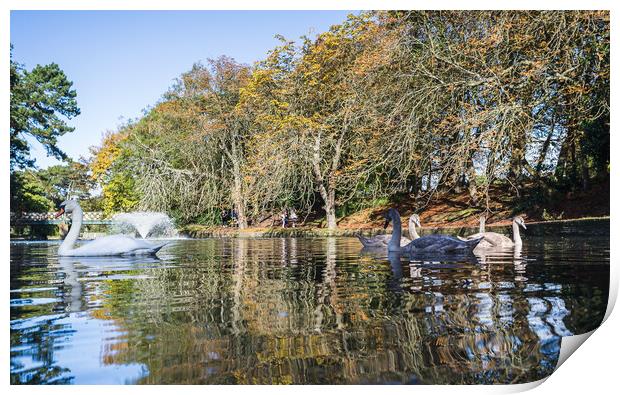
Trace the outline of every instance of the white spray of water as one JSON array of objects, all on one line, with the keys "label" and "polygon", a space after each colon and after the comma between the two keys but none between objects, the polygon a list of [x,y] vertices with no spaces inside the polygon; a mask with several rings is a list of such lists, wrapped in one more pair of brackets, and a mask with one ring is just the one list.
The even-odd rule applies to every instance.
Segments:
[{"label": "white spray of water", "polygon": [[176,237],[178,234],[171,219],[165,213],[155,212],[132,212],[128,213],[122,213],[114,215],[112,219],[117,232],[126,233],[137,232],[142,238],[153,237]]}]

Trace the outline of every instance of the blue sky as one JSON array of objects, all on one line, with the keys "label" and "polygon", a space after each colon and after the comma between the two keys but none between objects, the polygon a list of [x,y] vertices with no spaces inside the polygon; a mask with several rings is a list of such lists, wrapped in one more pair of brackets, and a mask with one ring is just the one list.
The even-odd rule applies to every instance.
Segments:
[{"label": "blue sky", "polygon": [[[102,134],[107,130],[113,130],[125,119],[139,117],[144,109],[154,104],[180,74],[190,69],[193,63],[222,55],[228,55],[240,62],[250,64],[263,58],[278,42],[273,36],[280,34],[291,40],[305,34],[313,34],[327,30],[330,25],[343,21],[350,11],[11,11],[11,42],[14,46],[13,59],[30,69],[37,64],[57,63],[74,83],[81,115],[67,122],[77,129],[59,139],[59,146],[74,159],[89,155],[88,147],[100,144]],[[31,153],[37,160],[37,165],[44,168],[59,162],[46,156],[45,150],[34,145]]]}]

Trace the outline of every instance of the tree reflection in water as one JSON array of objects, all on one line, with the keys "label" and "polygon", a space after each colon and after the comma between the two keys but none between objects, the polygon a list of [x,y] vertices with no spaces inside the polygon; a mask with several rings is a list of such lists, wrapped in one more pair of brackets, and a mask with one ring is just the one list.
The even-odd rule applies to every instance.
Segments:
[{"label": "tree reflection in water", "polygon": [[[51,245],[12,248],[11,285],[19,298],[29,297],[27,290],[44,283],[53,290],[35,292],[59,296],[52,306],[12,305],[11,376],[14,383],[76,382],[76,372],[62,371],[69,365],[57,350],[80,347],[69,323],[64,323],[62,335],[54,322],[70,314],[82,314],[88,322],[109,322],[98,341],[102,344],[97,362],[103,367],[134,367],[131,371],[118,370],[124,381],[149,384],[174,383],[505,383],[535,381],[551,373],[558,358],[561,337],[594,329],[603,318],[608,292],[608,236],[593,250],[574,249],[568,256],[561,242],[549,244],[549,239],[529,240],[522,251],[510,250],[463,258],[443,259],[362,254],[355,238],[179,241],[164,253],[162,262],[132,261],[94,266],[75,257],[71,263],[56,259]],[[43,323],[36,326],[23,324],[35,319]]]}]

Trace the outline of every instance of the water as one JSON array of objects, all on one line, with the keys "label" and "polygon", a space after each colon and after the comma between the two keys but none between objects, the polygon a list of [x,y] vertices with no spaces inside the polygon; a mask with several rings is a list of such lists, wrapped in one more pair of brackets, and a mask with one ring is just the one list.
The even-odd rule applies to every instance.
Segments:
[{"label": "water", "polygon": [[107,383],[158,384],[291,383],[303,384],[403,383],[439,384],[450,383],[519,383],[541,379],[552,372],[558,358],[562,336],[583,333],[596,328],[605,314],[609,285],[609,220],[551,226],[529,225],[522,250],[501,252],[477,258],[429,261],[365,253],[355,238],[336,238],[179,240],[163,249],[159,258],[57,258],[57,243],[11,243],[11,383]]},{"label": "water", "polygon": [[159,212],[131,212],[117,214],[112,218],[114,225],[114,233],[136,233],[144,239],[148,237],[161,238],[163,237],[168,238],[177,236],[177,232],[172,221],[167,214]]}]

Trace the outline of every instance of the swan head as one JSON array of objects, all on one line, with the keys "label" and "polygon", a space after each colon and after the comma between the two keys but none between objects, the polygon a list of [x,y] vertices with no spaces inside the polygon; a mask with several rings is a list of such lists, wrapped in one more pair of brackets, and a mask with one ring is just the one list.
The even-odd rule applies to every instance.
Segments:
[{"label": "swan head", "polygon": [[384,214],[383,216],[385,221],[383,227],[385,229],[387,228],[391,220],[391,216],[389,215],[389,211],[385,213]]},{"label": "swan head", "polygon": [[420,227],[421,227],[420,218],[418,214],[412,214],[412,215],[410,218],[410,223],[413,223],[415,226]]},{"label": "swan head", "polygon": [[518,216],[513,219],[513,222],[519,225],[524,229],[527,229],[524,219],[520,216]]},{"label": "swan head", "polygon": [[79,208],[79,205],[77,201],[73,199],[68,199],[70,200],[66,200],[59,204],[58,209],[59,207],[59,211],[56,213],[55,217],[57,218],[61,216],[62,214],[67,213],[71,213],[77,208]]},{"label": "swan head", "polygon": [[385,222],[383,228],[386,229],[391,221],[396,217],[394,216],[399,214],[398,213],[394,208],[390,208],[387,212],[385,212],[383,216],[385,220]]}]

